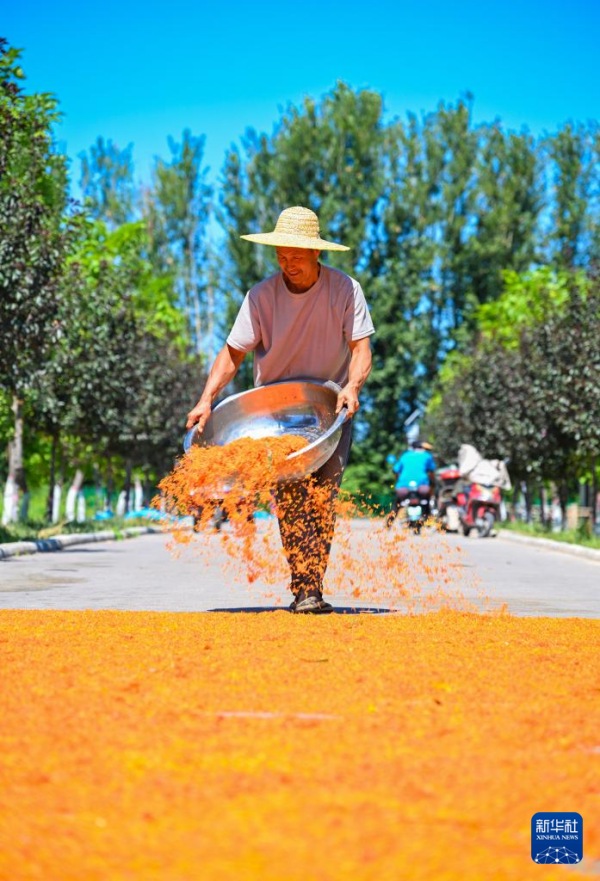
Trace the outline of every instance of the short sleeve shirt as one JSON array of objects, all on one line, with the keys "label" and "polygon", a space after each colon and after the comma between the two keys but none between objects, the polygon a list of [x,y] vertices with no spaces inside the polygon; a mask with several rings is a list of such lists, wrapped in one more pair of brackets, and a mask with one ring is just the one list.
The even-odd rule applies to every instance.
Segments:
[{"label": "short sleeve shirt", "polygon": [[288,379],[306,378],[322,381],[332,380],[341,386],[346,385],[351,354],[348,343],[372,335],[374,328],[361,286],[357,281],[339,270],[321,265],[319,279],[307,292],[299,294],[291,293],[286,286],[281,272],[259,283],[247,293],[227,340],[228,344],[236,350],[254,353],[254,381],[257,386]]},{"label": "short sleeve shirt", "polygon": [[429,472],[435,471],[435,462],[432,455],[428,451],[422,450],[411,450],[404,452],[393,469],[397,476],[396,489],[407,488],[413,483],[417,485],[429,485],[430,481],[429,476]]}]

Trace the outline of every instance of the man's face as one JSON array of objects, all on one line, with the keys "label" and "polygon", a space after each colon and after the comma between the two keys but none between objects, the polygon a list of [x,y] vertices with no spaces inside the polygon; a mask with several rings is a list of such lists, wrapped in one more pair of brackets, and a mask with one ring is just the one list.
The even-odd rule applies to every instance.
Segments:
[{"label": "man's face", "polygon": [[287,286],[293,292],[305,292],[317,281],[319,274],[318,258],[321,251],[298,248],[277,247],[276,251],[277,259]]}]

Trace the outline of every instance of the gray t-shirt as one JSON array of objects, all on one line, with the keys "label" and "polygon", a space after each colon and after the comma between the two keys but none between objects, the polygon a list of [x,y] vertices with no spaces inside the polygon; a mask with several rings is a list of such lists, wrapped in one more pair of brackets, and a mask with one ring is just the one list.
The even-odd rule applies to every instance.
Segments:
[{"label": "gray t-shirt", "polygon": [[358,340],[374,334],[374,328],[361,286],[357,281],[339,270],[321,265],[319,279],[307,292],[299,294],[291,293],[287,288],[280,272],[256,285],[247,293],[227,340],[228,344],[236,350],[254,353],[254,381],[256,386],[293,378],[308,378],[323,381],[332,380],[342,386],[347,383],[350,358],[349,340]]}]

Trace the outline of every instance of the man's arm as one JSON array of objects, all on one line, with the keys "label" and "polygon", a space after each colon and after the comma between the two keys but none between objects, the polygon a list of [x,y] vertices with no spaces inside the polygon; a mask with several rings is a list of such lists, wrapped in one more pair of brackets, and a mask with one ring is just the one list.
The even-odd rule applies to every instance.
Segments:
[{"label": "man's arm", "polygon": [[372,360],[370,341],[370,336],[357,340],[349,341],[349,347],[351,351],[351,359],[349,367],[349,378],[347,383],[338,395],[336,413],[339,413],[343,406],[348,407],[348,417],[354,416],[359,407],[359,394],[371,370]]},{"label": "man's arm", "polygon": [[209,373],[204,389],[198,402],[192,410],[188,413],[187,418],[186,428],[191,428],[197,424],[199,433],[201,433],[210,415],[213,401],[219,393],[235,376],[244,358],[246,353],[236,349],[226,344],[218,354]]}]

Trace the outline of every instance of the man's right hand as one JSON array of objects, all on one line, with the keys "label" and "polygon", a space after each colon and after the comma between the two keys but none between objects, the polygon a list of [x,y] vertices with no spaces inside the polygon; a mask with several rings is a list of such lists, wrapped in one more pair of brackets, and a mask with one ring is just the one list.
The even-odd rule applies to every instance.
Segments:
[{"label": "man's right hand", "polygon": [[197,425],[198,433],[202,432],[211,413],[212,403],[223,388],[232,380],[246,354],[225,344],[218,354],[212,367],[198,403],[188,414],[186,428],[190,429]]},{"label": "man's right hand", "polygon": [[205,425],[211,413],[211,403],[201,399],[188,414],[187,417],[186,428],[190,429],[197,425],[198,432],[202,433]]}]

